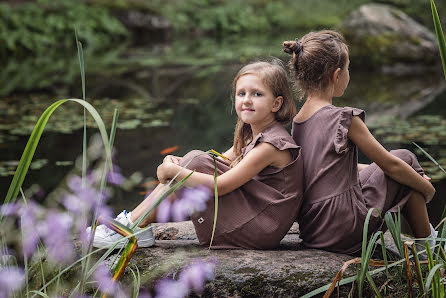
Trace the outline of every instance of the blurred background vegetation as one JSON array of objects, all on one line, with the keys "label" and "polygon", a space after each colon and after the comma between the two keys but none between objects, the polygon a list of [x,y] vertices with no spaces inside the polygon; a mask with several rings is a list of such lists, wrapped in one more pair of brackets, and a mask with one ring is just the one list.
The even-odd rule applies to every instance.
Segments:
[{"label": "blurred background vegetation", "polygon": [[[17,0],[7,0],[0,3],[0,59],[4,62],[9,56],[25,57],[31,54],[37,55],[66,50],[72,50],[74,45],[73,27],[79,28],[79,36],[86,48],[105,49],[128,40],[137,42],[145,32],[129,32],[122,23],[123,15],[129,11],[141,13],[147,16],[160,17],[159,22],[165,22],[163,29],[167,30],[172,39],[178,34],[182,36],[189,35],[226,36],[236,34],[278,32],[285,30],[328,28],[338,25],[349,13],[363,4],[372,2],[365,0],[347,0],[327,1],[301,0],[297,1],[285,0],[280,1],[252,0],[243,1],[239,0],[228,1],[220,0],[154,0],[150,1],[136,0],[58,0],[54,1],[46,0],[31,1]],[[417,0],[383,0],[374,2],[391,4],[399,8],[418,21],[432,29],[432,18],[425,2]],[[444,1],[437,1],[439,12],[443,11]],[[157,25],[153,24],[155,30]]]}]

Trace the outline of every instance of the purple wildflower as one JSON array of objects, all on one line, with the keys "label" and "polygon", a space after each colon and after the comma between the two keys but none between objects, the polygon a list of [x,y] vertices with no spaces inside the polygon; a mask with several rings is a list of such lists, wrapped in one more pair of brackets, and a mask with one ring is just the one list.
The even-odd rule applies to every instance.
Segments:
[{"label": "purple wildflower", "polygon": [[22,246],[25,257],[30,257],[35,251],[37,247],[37,243],[39,239],[39,232],[37,228],[38,227],[36,215],[40,213],[40,209],[37,204],[31,201],[26,205],[22,206],[18,212],[21,217],[21,222],[20,222],[23,235],[22,236]]},{"label": "purple wildflower", "polygon": [[107,175],[107,179],[109,183],[116,185],[122,185],[123,181],[124,183],[125,178],[121,173],[119,167],[115,166],[114,165],[113,171],[108,172]]},{"label": "purple wildflower", "polygon": [[191,291],[195,291],[196,293],[200,293],[204,290],[205,281],[214,279],[215,261],[206,262],[201,260],[198,260],[181,271],[179,280],[165,279],[158,282],[156,286],[156,297],[162,297],[175,298],[186,297]]},{"label": "purple wildflower", "polygon": [[105,293],[109,294],[113,294],[116,289],[116,285],[112,279],[111,276],[108,266],[103,263],[99,264],[94,273],[94,279],[98,282],[98,286],[99,290]]},{"label": "purple wildflower", "polygon": [[181,282],[169,279],[162,279],[157,283],[156,288],[156,298],[181,298],[186,297],[189,292],[187,285]]},{"label": "purple wildflower", "polygon": [[211,192],[208,187],[202,186],[198,186],[194,188],[188,188],[184,190],[182,199],[186,201],[190,204],[190,208],[195,211],[199,211],[200,212],[205,210],[206,208],[206,201],[210,198],[211,194]]},{"label": "purple wildflower", "polygon": [[206,209],[206,202],[210,196],[210,191],[207,187],[201,186],[197,186],[199,187],[185,189],[183,192],[182,197],[174,202],[171,209],[172,216],[174,221],[182,221],[186,220],[188,216],[198,211],[198,212],[202,211]]},{"label": "purple wildflower", "polygon": [[47,215],[46,219],[42,227],[41,236],[43,236],[45,245],[49,258],[54,261],[60,263],[65,263],[71,260],[73,256],[73,247],[72,242],[70,236],[70,231],[72,224],[72,218],[68,214],[51,211]]},{"label": "purple wildflower", "polygon": [[107,197],[107,193],[100,194],[100,192],[93,188],[93,184],[89,178],[85,186],[86,187],[82,187],[82,179],[77,176],[73,176],[68,180],[68,184],[69,188],[73,191],[73,194],[68,194],[63,201],[64,206],[70,211],[79,214],[83,214],[88,213],[94,209],[98,207],[100,201],[104,201]]},{"label": "purple wildflower", "polygon": [[17,214],[18,211],[20,207],[21,206],[17,203],[7,203],[9,204],[4,204],[0,206],[0,216],[11,216]]},{"label": "purple wildflower", "polygon": [[138,295],[139,298],[151,298],[153,297],[149,294],[151,293],[145,292],[140,292]]},{"label": "purple wildflower", "polygon": [[172,206],[171,202],[169,200],[165,199],[166,200],[162,201],[157,210],[157,222],[160,223],[164,223],[169,221],[170,219],[171,208]]},{"label": "purple wildflower", "polygon": [[23,272],[21,269],[17,268],[0,268],[0,297],[9,297],[11,293],[22,288],[24,283],[24,277]]},{"label": "purple wildflower", "polygon": [[189,266],[182,271],[179,280],[188,285],[189,288],[197,293],[201,293],[207,280],[213,280],[214,278],[215,262],[206,262],[202,260],[197,260]]}]

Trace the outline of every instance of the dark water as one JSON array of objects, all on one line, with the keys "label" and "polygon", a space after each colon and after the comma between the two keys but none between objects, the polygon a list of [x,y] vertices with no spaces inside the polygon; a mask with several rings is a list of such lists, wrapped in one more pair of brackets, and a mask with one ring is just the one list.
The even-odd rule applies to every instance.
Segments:
[{"label": "dark water", "polygon": [[[117,212],[124,208],[133,209],[143,197],[147,187],[141,185],[154,178],[158,164],[162,161],[161,150],[178,145],[178,150],[173,153],[180,156],[193,149],[225,151],[231,144],[236,117],[231,111],[231,80],[244,61],[249,61],[259,55],[277,54],[271,48],[262,53],[240,53],[240,49],[235,50],[232,57],[201,64],[174,66],[170,64],[158,65],[142,63],[120,72],[111,71],[116,65],[106,66],[92,75],[87,75],[87,100],[94,105],[109,128],[114,108],[120,109],[119,124],[115,139],[116,156],[115,163],[127,178],[138,172],[143,179],[135,179],[134,187],[128,190],[115,188],[111,205]],[[433,221],[437,222],[446,203],[446,176],[411,143],[416,142],[430,153],[441,165],[446,166],[446,93],[441,72],[410,76],[393,76],[352,69],[351,82],[344,97],[335,100],[334,105],[353,106],[367,110],[367,123],[377,138],[388,149],[407,148],[415,152],[437,189],[437,196],[429,206],[429,211]],[[32,167],[24,183],[25,193],[30,194],[38,190],[38,184],[47,194],[64,185],[64,179],[68,173],[80,173],[75,168],[76,160],[82,153],[82,109],[74,103],[62,105],[50,120],[37,149]],[[5,196],[15,168],[15,161],[19,160],[33,126],[44,109],[57,99],[72,95],[79,97],[78,79],[74,78],[69,85],[61,84],[59,89],[25,93],[17,91],[0,99],[0,195]],[[137,56],[148,57],[147,50],[153,53],[154,47],[130,50]],[[89,138],[97,132],[90,118],[88,132]],[[367,162],[367,158],[360,154],[360,162]]]}]

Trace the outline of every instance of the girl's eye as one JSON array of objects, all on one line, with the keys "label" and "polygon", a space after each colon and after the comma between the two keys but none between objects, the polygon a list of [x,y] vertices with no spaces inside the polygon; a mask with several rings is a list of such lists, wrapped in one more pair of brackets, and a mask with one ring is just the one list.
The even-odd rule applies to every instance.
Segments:
[{"label": "girl's eye", "polygon": [[261,96],[263,95],[259,92],[255,92],[254,95],[254,96],[259,97],[257,96]]},{"label": "girl's eye", "polygon": [[240,92],[236,95],[240,96],[244,96],[245,94],[245,92]]}]

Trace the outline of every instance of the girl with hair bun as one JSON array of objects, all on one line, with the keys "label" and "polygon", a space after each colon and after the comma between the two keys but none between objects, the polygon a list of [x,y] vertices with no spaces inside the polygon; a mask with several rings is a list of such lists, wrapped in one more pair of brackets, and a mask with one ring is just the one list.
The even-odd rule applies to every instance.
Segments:
[{"label": "girl with hair bun", "polygon": [[[299,40],[287,41],[283,42],[283,51],[293,56],[289,63],[297,84],[307,99],[293,120],[292,134],[295,141],[302,146],[301,150],[304,164],[304,198],[298,219],[300,231],[300,236],[307,247],[323,249],[339,253],[355,253],[361,249],[363,228],[367,212],[371,208],[377,208],[380,212],[373,211],[369,224],[369,235],[383,228],[385,212],[402,212],[409,224],[419,244],[423,246],[427,237],[432,247],[435,243],[436,233],[429,221],[426,205],[434,196],[435,190],[420,166],[415,155],[407,150],[395,150],[388,152],[371,134],[364,122],[365,114],[363,110],[350,107],[337,107],[333,105],[333,98],[342,96],[349,82],[349,54],[348,47],[342,35],[334,31],[325,30],[306,34]],[[374,163],[369,165],[358,164],[357,147]]]},{"label": "girl with hair bun", "polygon": [[[246,65],[238,73],[233,81],[234,103],[238,118],[234,134],[233,146],[223,154],[232,161],[216,159],[218,176],[217,185],[219,196],[218,216],[212,248],[230,248],[269,249],[278,246],[281,240],[286,234],[297,216],[302,194],[302,161],[300,157],[300,147],[296,145],[284,126],[290,122],[296,113],[294,101],[289,87],[287,73],[278,59],[270,62],[257,62]],[[194,150],[182,157],[167,156],[156,172],[160,183],[151,194],[130,213],[122,212],[116,219],[128,227],[154,205],[158,194],[166,182],[172,179],[186,164],[188,168],[183,170],[176,179],[181,180],[195,170],[187,181],[187,185],[203,185],[210,189],[214,189],[214,160],[202,151]],[[209,245],[214,221],[214,200],[208,200],[205,210],[191,216],[200,245]],[[111,247],[121,236],[102,225],[97,228],[93,244],[99,247]],[[137,235],[139,246],[153,246],[153,236],[150,228]],[[139,226],[144,227],[156,221],[156,212],[152,212]]]}]

